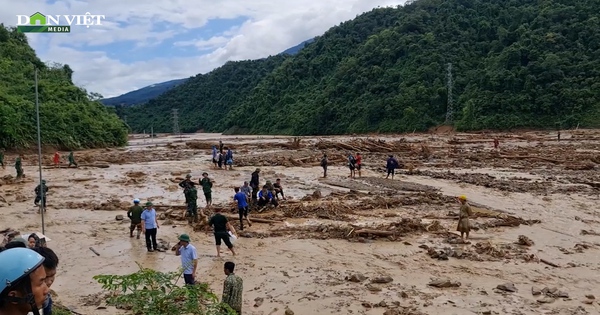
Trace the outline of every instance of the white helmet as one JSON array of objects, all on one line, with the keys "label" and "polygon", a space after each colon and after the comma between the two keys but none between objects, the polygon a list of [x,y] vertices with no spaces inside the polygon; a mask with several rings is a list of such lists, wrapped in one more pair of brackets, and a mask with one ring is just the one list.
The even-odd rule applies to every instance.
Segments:
[{"label": "white helmet", "polygon": [[136,198],[136,199],[133,200],[134,203],[140,203],[140,200]]}]

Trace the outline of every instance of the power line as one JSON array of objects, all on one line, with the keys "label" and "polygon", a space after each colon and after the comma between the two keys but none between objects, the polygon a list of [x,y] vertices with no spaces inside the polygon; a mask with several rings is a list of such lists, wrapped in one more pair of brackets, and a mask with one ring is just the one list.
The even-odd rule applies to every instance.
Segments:
[{"label": "power line", "polygon": [[453,101],[453,90],[452,69],[452,63],[448,63],[447,66],[447,104],[446,123],[451,124],[453,123],[454,116]]}]

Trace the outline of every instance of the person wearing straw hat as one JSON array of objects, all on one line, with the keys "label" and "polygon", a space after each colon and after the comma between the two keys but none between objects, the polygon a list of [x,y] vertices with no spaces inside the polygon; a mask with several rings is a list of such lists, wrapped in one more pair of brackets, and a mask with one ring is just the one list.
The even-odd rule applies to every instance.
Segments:
[{"label": "person wearing straw hat", "polygon": [[145,235],[146,245],[148,252],[155,252],[158,248],[156,237],[159,226],[157,219],[156,210],[151,206],[153,206],[152,202],[148,201],[145,205],[145,209],[142,213],[141,218],[142,231]]},{"label": "person wearing straw hat", "polygon": [[184,280],[186,285],[194,285],[196,282],[196,275],[198,259],[197,249],[190,243],[190,239],[189,235],[185,234],[181,234],[178,239],[179,243],[175,246],[175,250],[176,256],[180,256],[182,265],[183,271]]},{"label": "person wearing straw hat", "polygon": [[461,206],[459,214],[459,222],[457,227],[457,231],[461,232],[461,238],[465,239],[465,233],[468,240],[471,227],[469,217],[473,216],[472,210],[470,206],[467,202],[467,197],[464,195],[462,195],[457,198]]}]

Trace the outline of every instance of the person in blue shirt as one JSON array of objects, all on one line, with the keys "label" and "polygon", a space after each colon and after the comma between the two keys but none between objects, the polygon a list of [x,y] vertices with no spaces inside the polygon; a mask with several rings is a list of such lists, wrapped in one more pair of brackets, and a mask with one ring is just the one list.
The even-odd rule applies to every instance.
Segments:
[{"label": "person in blue shirt", "polygon": [[198,256],[196,248],[190,244],[190,238],[188,234],[183,234],[178,237],[179,242],[175,248],[176,256],[180,256],[182,265],[183,271],[184,280],[186,285],[192,285],[196,284],[196,275],[198,259]]},{"label": "person in blue shirt", "polygon": [[214,145],[213,144],[212,151],[212,160],[215,167],[216,168],[218,168],[217,152],[217,147]]},{"label": "person in blue shirt", "polygon": [[227,146],[226,150],[227,149],[225,157],[226,166],[228,166],[228,169],[231,170],[232,170],[233,160],[233,151],[229,148]]},{"label": "person in blue shirt", "polygon": [[262,190],[258,192],[258,206],[261,208],[266,206],[270,204],[276,207],[278,204],[277,200],[269,190],[267,185],[262,186]]},{"label": "person in blue shirt", "polygon": [[149,253],[158,250],[158,246],[156,238],[159,226],[157,220],[156,210],[152,207],[152,203],[148,201],[145,205],[145,209],[142,213],[141,218],[142,231],[145,235],[146,246]]},{"label": "person in blue shirt", "polygon": [[244,230],[243,219],[245,218],[247,222],[249,227],[251,227],[251,223],[248,217],[249,210],[248,203],[248,199],[247,195],[243,192],[240,191],[240,188],[236,187],[234,188],[235,194],[233,198],[237,203],[240,223],[240,230]]},{"label": "person in blue shirt", "polygon": [[389,155],[389,157],[386,164],[387,174],[386,179],[389,178],[390,174],[392,175],[392,179],[394,178],[395,170],[395,169],[399,167],[399,164],[397,160],[392,156],[394,155]]}]

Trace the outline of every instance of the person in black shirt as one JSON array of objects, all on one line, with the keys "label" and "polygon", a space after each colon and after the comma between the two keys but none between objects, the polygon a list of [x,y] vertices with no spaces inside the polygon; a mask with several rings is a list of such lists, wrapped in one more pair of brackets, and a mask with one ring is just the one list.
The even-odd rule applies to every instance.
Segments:
[{"label": "person in black shirt", "polygon": [[260,177],[259,179],[260,168],[257,168],[252,174],[251,176],[250,185],[252,188],[252,196],[253,202],[257,203],[256,202],[257,198],[257,195],[260,190],[259,186],[260,184]]},{"label": "person in black shirt", "polygon": [[230,240],[230,236],[228,230],[232,232],[232,234],[236,235],[235,229],[231,225],[228,220],[225,216],[221,214],[220,208],[214,208],[215,213],[210,219],[206,229],[208,234],[208,227],[212,226],[214,230],[214,234],[216,245],[217,253],[217,257],[220,257],[220,248],[222,240],[232,253],[235,257],[236,254],[233,248],[233,245]]}]

